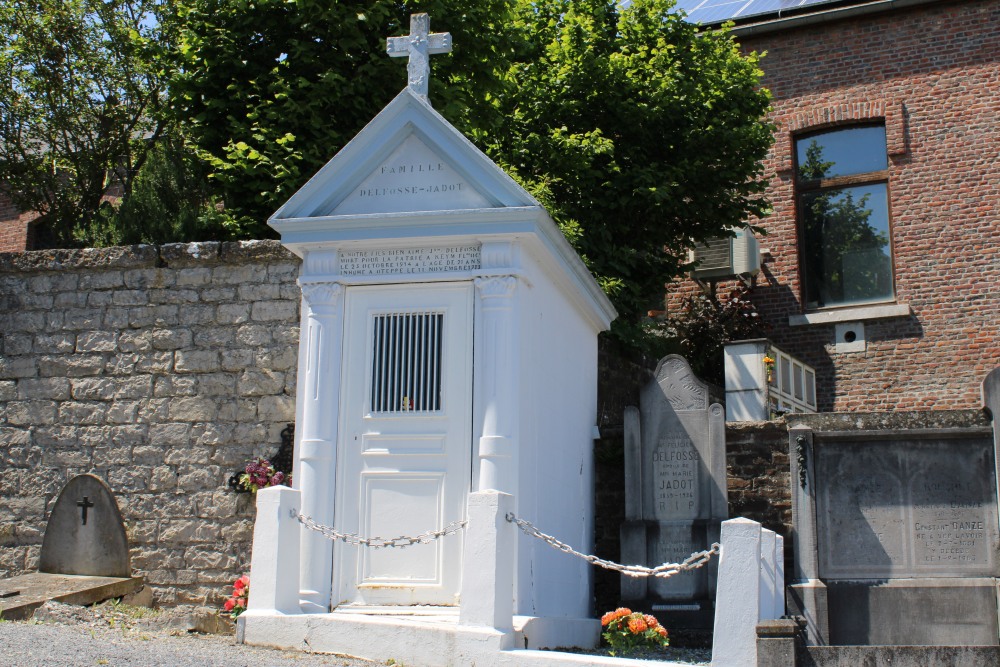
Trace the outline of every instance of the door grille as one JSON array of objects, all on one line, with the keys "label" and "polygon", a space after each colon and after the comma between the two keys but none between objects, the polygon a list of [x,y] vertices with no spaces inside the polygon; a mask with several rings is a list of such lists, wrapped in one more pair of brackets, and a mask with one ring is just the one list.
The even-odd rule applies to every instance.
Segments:
[{"label": "door grille", "polygon": [[381,413],[438,411],[441,407],[442,382],[441,366],[442,352],[443,312],[409,312],[375,315],[374,321],[370,412]]}]

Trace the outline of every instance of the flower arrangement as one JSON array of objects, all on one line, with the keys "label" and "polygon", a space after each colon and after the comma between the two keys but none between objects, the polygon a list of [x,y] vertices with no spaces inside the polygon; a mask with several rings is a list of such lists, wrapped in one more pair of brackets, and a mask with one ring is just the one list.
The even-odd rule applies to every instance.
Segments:
[{"label": "flower arrangement", "polygon": [[766,379],[768,383],[773,383],[773,374],[775,366],[775,359],[768,354],[763,357],[763,362],[765,367],[766,373]]},{"label": "flower arrangement", "polygon": [[618,608],[617,610],[604,614],[601,619],[601,624],[605,629],[602,636],[611,648],[611,656],[619,652],[624,654],[639,648],[663,647],[669,645],[668,631],[660,625],[657,619],[653,616],[632,611],[627,608]]},{"label": "flower arrangement", "polygon": [[235,619],[246,610],[248,602],[249,590],[249,575],[243,575],[234,582],[232,596],[223,604],[223,610]]},{"label": "flower arrangement", "polygon": [[291,476],[275,469],[271,462],[261,456],[247,463],[244,473],[239,475],[238,486],[243,490],[253,493],[260,489],[278,485],[290,483]]}]

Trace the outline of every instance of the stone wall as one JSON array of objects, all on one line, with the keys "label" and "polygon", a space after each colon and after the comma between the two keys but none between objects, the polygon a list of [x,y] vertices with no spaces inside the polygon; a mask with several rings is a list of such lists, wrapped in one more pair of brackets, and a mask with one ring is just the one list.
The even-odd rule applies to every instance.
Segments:
[{"label": "stone wall", "polygon": [[298,329],[298,260],[275,242],[185,244],[0,255],[0,507],[0,577],[35,569],[46,520],[60,488],[74,475],[91,471],[105,480],[118,497],[130,541],[132,568],[147,578],[160,604],[220,605],[232,580],[248,570],[254,513],[249,495],[228,491],[227,478],[253,456],[273,454],[280,443],[279,433],[294,417]]},{"label": "stone wall", "polygon": [[[274,242],[184,244],[0,255],[0,508],[0,577],[35,570],[47,518],[59,491],[72,476],[90,471],[106,481],[118,497],[130,541],[133,570],[147,577],[159,604],[219,605],[227,595],[229,583],[249,568],[254,508],[249,495],[230,492],[226,480],[252,457],[273,455],[280,444],[280,431],[293,420],[297,359],[299,289],[295,283],[300,261]],[[638,388],[651,378],[650,360],[628,359],[605,340],[601,350],[599,410],[603,439],[596,443],[596,553],[618,561],[618,528],[625,514],[621,419],[626,405],[638,403]],[[783,422],[728,428],[730,515],[747,515],[783,532],[789,520],[787,438]],[[596,579],[598,610],[618,604],[618,579],[601,570]]]}]

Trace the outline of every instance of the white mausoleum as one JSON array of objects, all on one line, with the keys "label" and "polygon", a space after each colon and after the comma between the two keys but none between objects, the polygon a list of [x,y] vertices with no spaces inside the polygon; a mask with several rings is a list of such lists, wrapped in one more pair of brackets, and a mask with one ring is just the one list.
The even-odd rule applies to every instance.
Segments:
[{"label": "white mausoleum", "polygon": [[[592,443],[596,433],[597,333],[607,329],[616,312],[542,206],[432,109],[411,59],[410,84],[269,220],[287,247],[301,257],[302,316],[297,399],[294,494],[282,496],[279,532],[261,535],[268,511],[262,504],[254,546],[253,588],[263,591],[244,616],[243,634],[248,643],[303,646],[385,660],[409,632],[433,654],[463,636],[474,644],[486,637],[499,648],[596,643],[600,625],[591,618],[591,566],[516,531],[503,517],[508,510],[583,551],[592,552],[594,509]],[[337,531],[367,537],[414,536],[450,528],[454,532],[424,544],[380,549],[333,540],[286,518],[293,510]],[[386,656],[379,651],[380,631],[397,643]],[[443,36],[425,34],[423,58]],[[442,656],[440,664],[463,664],[459,658]],[[294,569],[299,586],[277,584],[287,581]],[[282,561],[268,566],[265,552]]]}]

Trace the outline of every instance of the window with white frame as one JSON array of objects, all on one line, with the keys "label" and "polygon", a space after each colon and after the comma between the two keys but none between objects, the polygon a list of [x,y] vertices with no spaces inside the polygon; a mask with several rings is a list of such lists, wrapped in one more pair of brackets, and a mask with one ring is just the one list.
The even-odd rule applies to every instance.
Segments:
[{"label": "window with white frame", "polygon": [[862,125],[805,135],[796,139],[796,184],[801,234],[801,261],[804,301],[808,309],[890,301],[894,299],[893,271],[888,194],[888,167],[885,125]]}]

